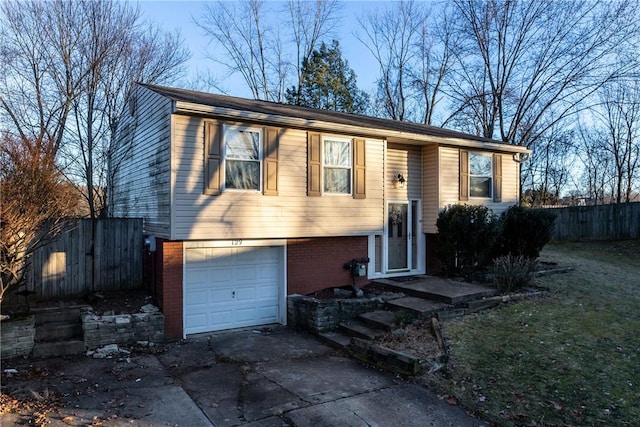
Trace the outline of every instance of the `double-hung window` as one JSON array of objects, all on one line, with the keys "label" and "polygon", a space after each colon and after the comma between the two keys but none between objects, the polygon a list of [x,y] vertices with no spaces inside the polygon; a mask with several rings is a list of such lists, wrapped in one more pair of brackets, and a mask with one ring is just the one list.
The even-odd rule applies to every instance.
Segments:
[{"label": "double-hung window", "polygon": [[331,137],[327,137],[322,139],[323,147],[322,163],[323,171],[323,192],[327,194],[352,194],[352,141],[349,139],[344,139]]},{"label": "double-hung window", "polygon": [[492,155],[483,153],[473,152],[469,152],[469,197],[484,198],[492,198],[493,180],[493,170]]},{"label": "double-hung window", "polygon": [[261,191],[261,179],[262,137],[262,133],[261,129],[235,126],[224,126],[224,177],[225,189],[252,190]]}]

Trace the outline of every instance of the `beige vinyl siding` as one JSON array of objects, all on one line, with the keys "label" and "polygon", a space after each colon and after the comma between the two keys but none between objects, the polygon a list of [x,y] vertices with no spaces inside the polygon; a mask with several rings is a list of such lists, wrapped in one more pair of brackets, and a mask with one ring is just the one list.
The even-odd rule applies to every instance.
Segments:
[{"label": "beige vinyl siding", "polygon": [[170,231],[170,122],[172,102],[166,98],[142,87],[137,87],[135,97],[135,108],[133,116],[129,115],[123,125],[128,127],[131,136],[124,135],[119,141],[111,167],[113,175],[113,185],[111,205],[111,215],[118,217],[144,217],[144,232],[161,237],[169,237]]},{"label": "beige vinyl siding", "polygon": [[[387,200],[399,200],[418,199],[422,198],[422,192],[421,151],[420,147],[414,146],[405,146],[394,144],[388,144],[387,151],[387,165],[384,183],[386,187]],[[405,188],[394,188],[393,182],[399,172],[406,178]]]},{"label": "beige vinyl siding", "polygon": [[[502,202],[495,202],[491,199],[477,198],[470,198],[464,204],[477,205],[484,205],[491,209],[495,214],[500,214],[509,207],[517,203],[518,199],[519,166],[513,159],[511,155],[505,154],[501,154],[502,158]],[[457,148],[445,147],[439,147],[440,159],[440,195],[439,210],[449,205],[460,203],[459,198],[459,181],[458,177],[459,169],[459,151]]]},{"label": "beige vinyl siding", "polygon": [[205,119],[179,115],[173,117],[173,170],[172,239],[253,239],[361,235],[382,231],[383,193],[382,185],[383,155],[383,140],[366,140],[366,199],[355,199],[351,196],[336,195],[316,197],[307,197],[307,131],[292,129],[283,129],[280,140],[278,174],[278,196],[265,196],[258,192],[225,190],[218,196],[203,195],[204,159],[203,139]]},{"label": "beige vinyl siding", "polygon": [[439,201],[439,164],[438,160],[439,150],[437,145],[430,145],[422,148],[423,186],[423,233],[436,233],[437,230],[435,225],[440,208]]}]

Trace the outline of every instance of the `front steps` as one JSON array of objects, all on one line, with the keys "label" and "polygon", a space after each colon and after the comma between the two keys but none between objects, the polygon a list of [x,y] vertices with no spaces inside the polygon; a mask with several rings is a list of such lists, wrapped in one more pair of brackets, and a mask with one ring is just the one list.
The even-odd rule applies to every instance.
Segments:
[{"label": "front steps", "polygon": [[373,341],[414,319],[427,319],[433,316],[440,318],[448,318],[463,314],[468,311],[476,311],[479,307],[495,305],[483,303],[483,299],[497,295],[497,290],[483,286],[459,282],[423,275],[400,281],[391,279],[381,279],[373,282],[397,292],[401,292],[408,296],[387,301],[385,305],[387,309],[361,314],[354,319],[340,323],[337,331],[321,333],[319,335],[326,343],[335,347],[344,349],[350,346],[353,338]]},{"label": "front steps", "polygon": [[404,293],[410,296],[441,302],[446,304],[455,305],[461,304],[470,301],[497,295],[498,293],[496,289],[490,288],[484,286],[455,281],[431,276],[421,275],[417,276],[413,276],[411,280],[403,281],[399,281],[391,279],[380,279],[373,282],[383,285],[395,291]]},{"label": "front steps", "polygon": [[32,353],[33,357],[44,357],[74,355],[83,353],[86,349],[83,339],[83,334],[80,311],[86,305],[71,305],[67,306],[62,306],[31,309],[35,319],[35,335],[34,339],[35,343]]}]

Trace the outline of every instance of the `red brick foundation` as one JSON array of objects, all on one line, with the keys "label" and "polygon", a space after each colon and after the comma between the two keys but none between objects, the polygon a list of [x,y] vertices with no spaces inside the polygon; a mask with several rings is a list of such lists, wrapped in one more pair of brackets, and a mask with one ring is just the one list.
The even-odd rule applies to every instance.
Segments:
[{"label": "red brick foundation", "polygon": [[[360,237],[333,237],[287,240],[287,272],[288,294],[308,294],[325,288],[351,285],[353,281],[350,271],[344,268],[344,264],[355,258],[366,258],[368,254],[368,238],[364,236]],[[368,282],[367,277],[358,277],[356,281],[356,286],[362,286]]]},{"label": "red brick foundation", "polygon": [[156,239],[156,253],[145,255],[145,282],[148,289],[152,292],[155,301],[161,309],[165,317],[165,339],[172,340],[183,338],[183,241],[174,242],[161,239]]}]

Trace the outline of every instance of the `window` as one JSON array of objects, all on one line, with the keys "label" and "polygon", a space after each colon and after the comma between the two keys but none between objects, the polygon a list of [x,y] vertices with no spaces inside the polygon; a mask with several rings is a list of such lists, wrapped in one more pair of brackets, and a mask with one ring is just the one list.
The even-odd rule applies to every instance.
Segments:
[{"label": "window", "polygon": [[225,126],[224,131],[224,138],[225,188],[230,189],[253,190],[260,191],[261,187],[261,160],[262,134],[260,129],[239,127]]},{"label": "window", "polygon": [[351,140],[346,139],[328,138],[323,138],[323,189],[324,193],[345,194],[351,194],[352,180],[352,155]]},{"label": "window", "polygon": [[469,197],[488,198],[492,198],[493,178],[493,174],[492,155],[473,152],[469,152]]}]

